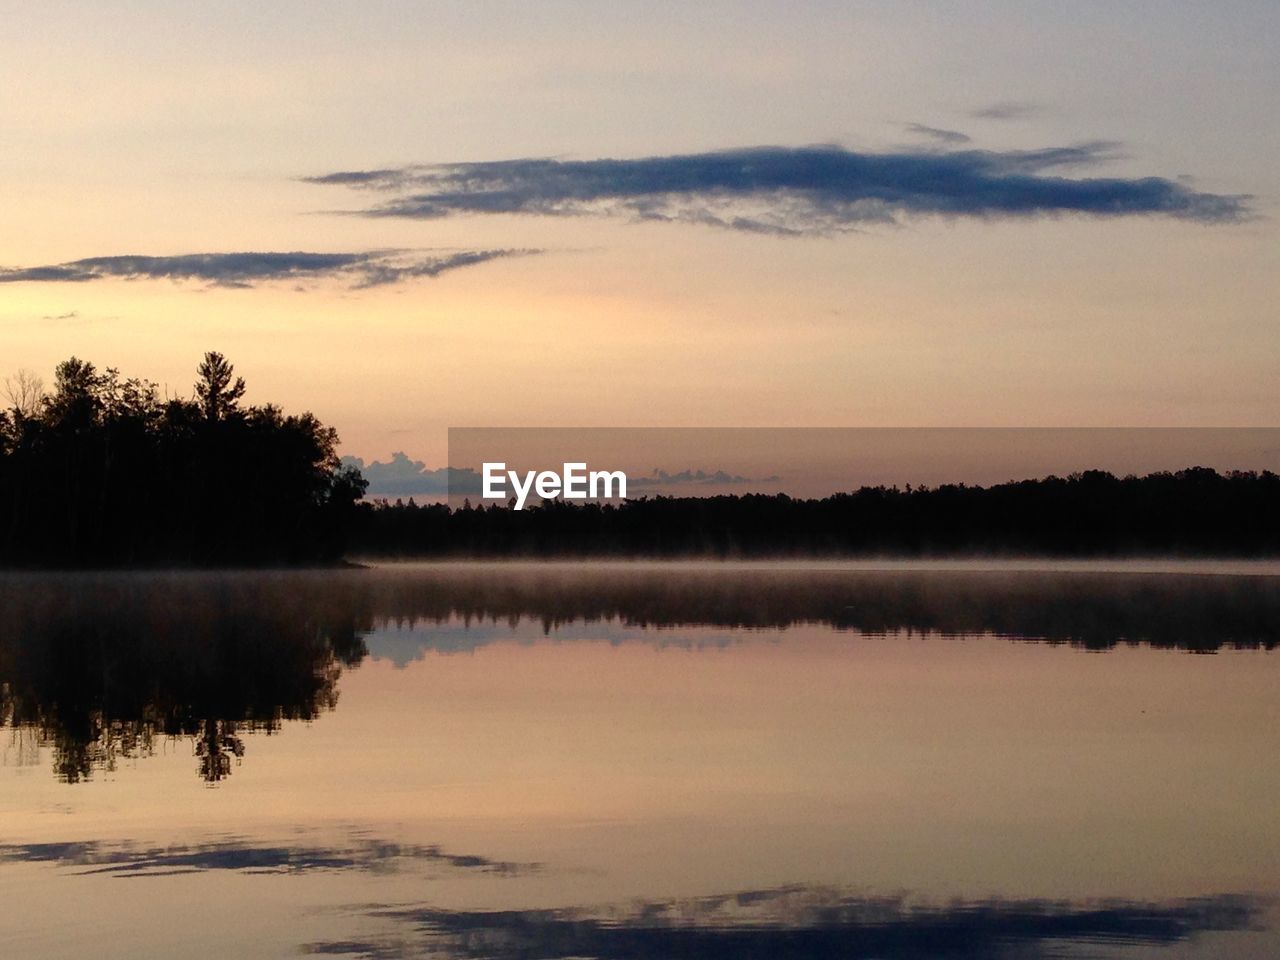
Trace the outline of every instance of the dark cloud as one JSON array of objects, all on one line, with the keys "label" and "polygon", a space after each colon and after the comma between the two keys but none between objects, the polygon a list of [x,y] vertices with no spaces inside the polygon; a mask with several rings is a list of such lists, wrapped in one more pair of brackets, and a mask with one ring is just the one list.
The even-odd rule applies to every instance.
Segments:
[{"label": "dark cloud", "polygon": [[1115,144],[1094,142],[1030,151],[936,150],[860,153],[829,145],[796,148],[764,147],[641,159],[572,161],[540,159],[445,164],[331,174],[307,179],[310,183],[337,185],[393,194],[358,212],[371,217],[440,218],[460,214],[528,214],[558,216],[621,215],[633,220],[708,224],[737,230],[787,235],[837,233],[911,216],[996,218],[1077,215],[1104,217],[1160,215],[1202,222],[1233,222],[1248,216],[1248,197],[1203,193],[1167,178],[1064,177],[1061,171],[1100,163],[1115,156]]},{"label": "dark cloud", "polygon": [[1092,952],[1103,946],[1167,946],[1203,933],[1247,930],[1256,924],[1264,905],[1249,897],[1228,895],[1162,902],[1106,901],[985,900],[936,906],[902,897],[851,896],[836,890],[801,886],[777,890],[752,891],[690,900],[644,902],[618,908],[470,911],[438,909],[373,909],[372,915],[408,923],[419,934],[416,943],[400,937],[310,943],[303,950],[314,955],[390,958],[433,955],[463,960],[567,960],[583,956],[608,960],[715,960],[764,956],[780,960],[899,958],[905,960],[945,957],[991,958],[1060,956],[1070,946]]},{"label": "dark cloud", "polygon": [[941,143],[955,145],[971,142],[971,137],[959,131],[934,127],[917,123],[905,124],[905,129],[910,133],[931,139]]},{"label": "dark cloud", "polygon": [[83,282],[112,278],[209,282],[216,286],[243,288],[274,281],[334,278],[358,288],[396,283],[419,277],[435,277],[447,271],[506,257],[530,255],[538,250],[494,249],[430,253],[422,251],[380,251],[345,253],[285,252],[252,252],[208,253],[165,256],[124,255],[87,258],[60,264],[18,268],[0,268],[0,283],[29,282]]},{"label": "dark cloud", "polygon": [[1016,120],[1029,118],[1044,112],[1043,105],[1030,101],[999,101],[971,111],[971,116],[981,119],[1002,120]]}]

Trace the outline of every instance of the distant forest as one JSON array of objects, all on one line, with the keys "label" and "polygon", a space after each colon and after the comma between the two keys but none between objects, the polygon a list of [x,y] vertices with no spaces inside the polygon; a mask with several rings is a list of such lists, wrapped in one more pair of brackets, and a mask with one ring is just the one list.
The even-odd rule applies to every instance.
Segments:
[{"label": "distant forest", "polygon": [[208,352],[198,366],[192,398],[161,397],[157,385],[73,358],[58,364],[50,390],[34,374],[22,373],[5,382],[8,408],[0,413],[0,565],[41,567],[144,566],[167,565],[208,566],[322,563],[340,559],[365,485],[358,473],[341,467],[336,451],[338,436],[309,413],[290,416],[274,405],[243,406],[245,384],[222,354]]},{"label": "distant forest", "polygon": [[519,512],[502,506],[450,509],[447,505],[381,501],[361,505],[352,553],[373,556],[458,556],[487,557],[588,556],[706,557],[1031,555],[1077,557],[1141,555],[1259,557],[1280,555],[1280,476],[1270,472],[1229,472],[1196,467],[1184,470],[1121,478],[1099,470],[991,486],[869,487],[820,499],[794,499],[785,495],[735,495],[698,498],[644,498],[617,504],[574,505],[554,500]]},{"label": "distant forest", "polygon": [[806,501],[782,495],[641,498],[617,504],[570,504],[556,500],[520,509],[363,500],[366,484],[358,470],[339,463],[336,433],[309,413],[287,414],[274,405],[244,406],[245,384],[224,356],[208,352],[197,368],[192,397],[161,397],[156,385],[72,357],[58,366],[50,389],[29,373],[6,381],[7,408],[0,411],[0,565],[12,567],[237,566],[328,564],[349,557],[729,557],[1033,555],[1052,556],[1280,556],[1280,476],[1269,472],[1218,472],[1204,467],[1123,478],[1097,471],[990,486],[873,487]]}]

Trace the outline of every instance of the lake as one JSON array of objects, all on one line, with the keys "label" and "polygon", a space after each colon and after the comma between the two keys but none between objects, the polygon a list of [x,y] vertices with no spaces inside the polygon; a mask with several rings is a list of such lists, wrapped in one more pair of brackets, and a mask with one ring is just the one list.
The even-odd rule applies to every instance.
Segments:
[{"label": "lake", "polygon": [[31,958],[294,957],[681,960],[971,957],[1280,957],[1280,830],[1274,808],[1280,792],[1280,565],[1188,563],[865,563],[410,564],[332,571],[0,575],[0,936],[5,956]]}]

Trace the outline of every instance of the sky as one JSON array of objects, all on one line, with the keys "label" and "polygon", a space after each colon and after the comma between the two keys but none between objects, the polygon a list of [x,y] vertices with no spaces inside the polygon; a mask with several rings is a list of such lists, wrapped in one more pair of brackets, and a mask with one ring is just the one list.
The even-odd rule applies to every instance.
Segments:
[{"label": "sky", "polygon": [[663,3],[212,2],[194,6],[156,2],[3,4],[0,37],[0,378],[25,368],[45,376],[72,354],[187,394],[203,351],[223,351],[249,383],[248,400],[310,410],[339,431],[344,454],[386,461],[394,451],[440,466],[451,426],[1274,426],[1280,393],[1280,166],[1280,7],[1272,2]]}]

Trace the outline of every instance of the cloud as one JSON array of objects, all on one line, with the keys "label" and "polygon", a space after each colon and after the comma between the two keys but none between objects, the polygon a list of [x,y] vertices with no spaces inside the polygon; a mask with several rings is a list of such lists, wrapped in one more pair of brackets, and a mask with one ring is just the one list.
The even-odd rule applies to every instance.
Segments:
[{"label": "cloud", "polygon": [[370,497],[438,496],[445,497],[451,492],[468,494],[481,492],[482,487],[481,476],[471,468],[428,468],[423,461],[413,460],[401,451],[396,451],[388,462],[373,461],[366,463],[362,458],[351,456],[342,457],[343,465],[357,467],[368,482],[366,495]]},{"label": "cloud", "polygon": [[1115,143],[1092,142],[1035,150],[910,150],[888,153],[858,153],[838,146],[762,147],[628,160],[604,159],[581,161],[530,159],[410,166],[401,168],[333,173],[306,179],[309,183],[340,186],[390,195],[355,213],[371,217],[440,218],[463,214],[525,214],[549,216],[622,216],[632,220],[707,224],[743,231],[786,235],[833,234],[914,216],[1000,218],[1078,215],[1105,217],[1160,215],[1201,222],[1234,222],[1249,216],[1248,197],[1198,192],[1184,183],[1163,178],[1065,177],[1063,171],[1097,164],[1116,157]]},{"label": "cloud", "polygon": [[1044,112],[1043,105],[1030,101],[999,101],[971,111],[971,116],[980,119],[1003,120],[1017,120],[1026,119]]},{"label": "cloud", "polygon": [[971,137],[959,131],[933,127],[917,123],[905,124],[905,129],[910,133],[931,139],[943,144],[956,145],[971,142]]},{"label": "cloud", "polygon": [[533,255],[542,251],[526,249],[494,249],[438,252],[391,250],[347,253],[285,252],[252,252],[206,253],[165,256],[124,255],[86,258],[59,264],[0,269],[0,283],[33,282],[84,282],[106,279],[196,281],[223,287],[245,288],[268,282],[338,279],[357,289],[390,284],[421,277],[435,277],[445,272],[506,257]]}]

